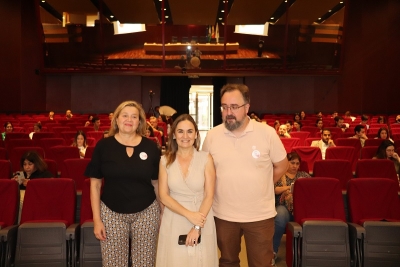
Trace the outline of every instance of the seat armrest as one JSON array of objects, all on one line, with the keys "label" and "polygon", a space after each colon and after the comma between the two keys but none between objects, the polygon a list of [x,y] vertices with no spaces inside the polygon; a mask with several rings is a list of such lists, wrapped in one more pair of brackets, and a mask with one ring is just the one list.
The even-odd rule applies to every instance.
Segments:
[{"label": "seat armrest", "polygon": [[20,225],[13,225],[0,229],[0,240],[6,242],[10,240],[15,238],[16,239],[18,227]]},{"label": "seat armrest", "polygon": [[349,227],[349,229],[351,237],[354,236],[358,239],[362,239],[365,235],[365,228],[355,223],[348,223]]},{"label": "seat armrest", "polygon": [[302,227],[296,222],[288,222],[287,226],[287,230],[291,232],[294,238],[297,238],[302,236]]},{"label": "seat armrest", "polygon": [[71,224],[66,230],[66,240],[75,240],[78,236],[80,228],[80,226],[77,222],[76,224]]}]

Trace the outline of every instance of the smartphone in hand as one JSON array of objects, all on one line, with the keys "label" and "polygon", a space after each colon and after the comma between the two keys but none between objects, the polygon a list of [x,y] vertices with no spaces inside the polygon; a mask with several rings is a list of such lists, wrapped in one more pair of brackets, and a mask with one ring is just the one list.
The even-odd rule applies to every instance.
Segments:
[{"label": "smartphone in hand", "polygon": [[[179,235],[178,242],[179,245],[185,245],[186,243],[187,235]],[[201,242],[201,234],[198,239],[197,244],[200,244]]]}]

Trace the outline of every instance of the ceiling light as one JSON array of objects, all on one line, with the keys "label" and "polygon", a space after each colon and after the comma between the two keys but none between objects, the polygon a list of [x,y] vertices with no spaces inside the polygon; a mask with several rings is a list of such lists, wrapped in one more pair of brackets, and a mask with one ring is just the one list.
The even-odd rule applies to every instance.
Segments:
[{"label": "ceiling light", "polygon": [[110,18],[114,18],[114,16],[112,15],[110,15]]},{"label": "ceiling light", "polygon": [[221,12],[224,12],[224,10],[221,10]]},{"label": "ceiling light", "polygon": [[332,10],[328,10],[328,12],[332,12]]},{"label": "ceiling light", "polygon": [[164,8],[164,11],[166,11],[166,8]]},{"label": "ceiling light", "polygon": [[340,4],[343,4],[345,2],[341,1]]},{"label": "ceiling light", "polygon": [[222,18],[219,18],[219,20],[222,20]]},{"label": "ceiling light", "polygon": [[321,20],[321,18],[318,18],[318,20]]},{"label": "ceiling light", "polygon": [[169,16],[165,16],[165,18],[169,18]]},{"label": "ceiling light", "polygon": [[269,18],[273,20],[275,18],[273,17]]},{"label": "ceiling light", "polygon": [[40,1],[44,3],[46,1],[44,0]]}]

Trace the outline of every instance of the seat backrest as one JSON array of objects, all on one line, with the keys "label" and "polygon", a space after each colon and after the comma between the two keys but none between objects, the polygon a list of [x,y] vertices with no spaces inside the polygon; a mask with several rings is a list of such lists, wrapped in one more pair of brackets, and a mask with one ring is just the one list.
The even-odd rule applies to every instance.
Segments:
[{"label": "seat backrest", "polygon": [[322,156],[321,151],[319,147],[302,146],[292,147],[292,152],[296,152],[300,156],[301,160],[307,162],[310,173],[314,172],[313,171],[314,162],[317,160],[322,160]]},{"label": "seat backrest", "polygon": [[304,146],[305,144],[305,140],[310,136],[310,132],[305,131],[301,130],[303,131],[292,132],[290,133],[292,138],[299,138],[299,144],[300,146]]},{"label": "seat backrest", "polygon": [[[383,159],[362,159],[357,162],[356,177],[361,178],[387,178],[392,180],[398,182],[396,170],[394,164],[391,160]],[[397,188],[398,190],[398,185]]]},{"label": "seat backrest", "polygon": [[0,179],[0,204],[1,202],[0,209],[0,229],[4,228],[11,225],[16,224],[18,215],[19,203],[19,187],[18,183],[13,180],[7,179]]},{"label": "seat backrest", "polygon": [[353,178],[352,170],[350,161],[341,159],[328,159],[324,160],[319,160],[314,163],[314,169],[313,173],[315,177],[328,177],[337,179],[340,181],[342,190],[346,190],[348,181]]},{"label": "seat backrest", "polygon": [[74,137],[75,139],[76,131],[63,131],[65,132],[61,132],[61,136],[60,137],[64,139],[66,144],[67,145],[71,145],[72,143],[71,141]]},{"label": "seat backrest", "polygon": [[46,158],[47,156],[48,158],[50,154],[49,150],[51,147],[58,146],[65,146],[65,140],[62,138],[42,138],[40,141],[40,146],[44,149]]},{"label": "seat backrest", "polygon": [[294,183],[293,196],[293,200],[294,220],[301,225],[305,219],[311,219],[315,220],[322,219],[336,219],[346,221],[343,201],[342,192],[339,180],[333,178],[319,177],[313,177],[315,178],[303,179],[299,179]]},{"label": "seat backrest", "polygon": [[343,132],[341,128],[337,127],[326,127],[326,129],[330,130],[331,134],[331,138],[334,140],[341,137],[341,136]]},{"label": "seat backrest", "polygon": [[1,160],[0,158],[0,179],[10,179],[12,177],[11,164],[9,160]]},{"label": "seat backrest", "polygon": [[361,150],[361,154],[360,159],[371,159],[376,155],[378,148],[378,146],[364,146]]},{"label": "seat backrest", "polygon": [[77,192],[78,191],[82,191],[84,180],[90,177],[88,177],[84,175],[85,170],[91,159],[85,158],[83,159],[68,159],[64,160],[65,171],[65,175],[63,172],[63,177],[68,177],[74,180],[75,182]]},{"label": "seat backrest", "polygon": [[349,160],[351,164],[353,173],[355,170],[357,161],[359,157],[357,153],[355,148],[351,146],[338,146],[334,147],[328,147],[326,151],[325,159],[340,159]]},{"label": "seat backrest", "polygon": [[34,134],[33,133],[32,139],[35,145],[36,146],[40,146],[42,145],[41,140],[44,138],[55,138],[56,136],[57,135],[53,132],[39,132]]},{"label": "seat backrest", "polygon": [[89,131],[86,133],[88,138],[93,138],[95,139],[95,143],[96,143],[100,140],[103,139],[104,134],[103,133],[102,131]]},{"label": "seat backrest", "polygon": [[[0,147],[0,159],[4,160],[8,159],[8,155],[7,151],[4,147]],[[1,141],[1,137],[0,139]]]},{"label": "seat backrest", "polygon": [[4,141],[5,141],[6,144],[9,140],[14,139],[29,139],[29,137],[28,133],[14,132],[10,132],[12,133],[7,133]]},{"label": "seat backrest", "polygon": [[400,204],[397,190],[398,186],[398,182],[395,182],[389,179],[381,178],[359,178],[357,179],[352,179],[348,184],[347,192],[349,213],[351,222],[363,225],[363,221],[368,220],[400,220]]},{"label": "seat backrest", "polygon": [[67,177],[63,175],[65,170],[64,165],[64,160],[69,159],[78,159],[80,158],[79,151],[77,147],[67,146],[55,146],[50,148],[49,149],[49,154],[47,158],[55,160],[59,169],[60,175],[60,177]]},{"label": "seat backrest", "polygon": [[353,138],[337,138],[335,141],[336,146],[351,146],[355,148],[355,152],[357,153],[358,152],[361,150],[361,143],[359,139]]},{"label": "seat backrest", "polygon": [[25,193],[21,217],[21,224],[28,221],[63,221],[67,222],[67,227],[73,223],[75,218],[76,193],[74,181],[72,179],[64,178],[46,178],[40,179],[32,179],[27,185]]},{"label": "seat backrest", "polygon": [[35,146],[33,141],[30,139],[11,139],[7,142],[6,143],[6,149],[9,155],[14,148],[19,147],[33,147]]},{"label": "seat backrest", "polygon": [[298,146],[300,146],[300,138],[280,138],[284,147],[286,151],[286,153],[290,153],[291,152],[293,147]]},{"label": "seat backrest", "polygon": [[45,158],[44,160],[47,165],[47,170],[52,173],[54,178],[58,177],[58,166],[56,161],[51,159],[47,159]]},{"label": "seat backrest", "polygon": [[95,147],[93,146],[88,146],[86,149],[85,155],[84,158],[88,158],[90,159],[92,157],[93,153]]},{"label": "seat backrest", "polygon": [[36,151],[43,159],[44,157],[44,152],[43,148],[39,147],[15,147],[11,152],[9,156],[12,167],[12,171],[13,173],[19,170],[20,170],[20,161],[22,156],[28,151]]},{"label": "seat backrest", "polygon": [[373,138],[375,139],[369,139],[365,140],[365,142],[364,147],[371,146],[379,146],[382,142],[383,141],[385,140],[383,139],[377,139]]}]

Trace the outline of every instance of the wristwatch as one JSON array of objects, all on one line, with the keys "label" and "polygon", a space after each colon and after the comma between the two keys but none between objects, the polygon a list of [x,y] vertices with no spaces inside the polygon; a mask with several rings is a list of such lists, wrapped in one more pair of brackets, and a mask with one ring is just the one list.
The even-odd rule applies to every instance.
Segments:
[{"label": "wristwatch", "polygon": [[195,225],[192,227],[196,230],[200,231],[201,229],[201,227],[197,225]]}]

